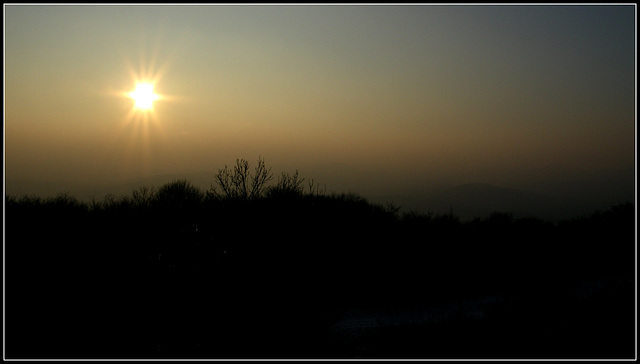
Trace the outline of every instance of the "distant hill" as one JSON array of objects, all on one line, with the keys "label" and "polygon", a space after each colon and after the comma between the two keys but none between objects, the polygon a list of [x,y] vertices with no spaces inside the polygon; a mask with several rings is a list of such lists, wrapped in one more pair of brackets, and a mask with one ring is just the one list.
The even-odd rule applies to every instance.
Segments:
[{"label": "distant hill", "polygon": [[[532,216],[554,221],[571,218],[577,216],[587,214],[599,209],[604,210],[619,202],[633,201],[633,193],[615,193],[616,191],[611,192],[608,197],[605,193],[589,193],[586,187],[580,186],[583,190],[563,193],[564,190],[569,189],[571,185],[545,191],[536,191],[503,187],[485,183],[470,183],[459,185],[444,185],[428,187],[418,193],[379,196],[371,200],[378,202],[391,201],[400,206],[403,211],[430,212],[439,214],[452,212],[464,220],[468,220],[478,217],[485,217],[496,211],[511,213],[516,217]],[[600,187],[594,185],[594,189]]]},{"label": "distant hill", "polygon": [[502,187],[486,183],[470,183],[459,185],[443,185],[430,187],[412,196],[406,195],[385,196],[400,205],[402,209],[407,211],[412,210],[419,212],[447,213],[451,212],[464,220],[472,219],[476,217],[485,217],[495,211],[508,212],[516,216],[543,215],[551,209],[553,202],[537,193],[526,190]]},{"label": "distant hill", "polygon": [[469,217],[482,217],[494,211],[508,212],[518,216],[532,214],[538,214],[549,210],[550,201],[545,201],[544,197],[534,192],[510,188],[501,187],[484,183],[473,183],[455,186],[440,192],[440,200],[441,204],[440,209],[445,208],[447,204],[458,215]]}]

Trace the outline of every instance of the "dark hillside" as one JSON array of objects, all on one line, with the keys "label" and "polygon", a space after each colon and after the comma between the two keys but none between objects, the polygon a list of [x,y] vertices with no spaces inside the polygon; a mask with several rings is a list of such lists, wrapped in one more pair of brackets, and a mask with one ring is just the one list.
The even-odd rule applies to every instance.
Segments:
[{"label": "dark hillside", "polygon": [[[333,358],[361,355],[376,357],[588,357],[592,355],[615,358],[633,357],[634,317],[635,208],[631,203],[554,225],[535,218],[516,219],[505,212],[463,223],[455,215],[398,214],[397,209],[370,203],[359,195],[305,192],[294,176],[283,177],[278,185],[255,195],[233,196],[211,191],[204,193],[186,181],[176,181],[157,188],[137,189],[132,195],[86,204],[64,195],[45,200],[35,197],[6,197],[6,354],[8,358]],[[479,299],[490,296],[512,296],[509,304],[498,305],[481,320],[394,327],[359,337],[370,350],[359,354],[332,329],[352,310],[385,310],[423,307]],[[529,347],[544,336],[561,329],[571,345],[555,346],[537,352]],[[586,282],[609,282],[587,301],[576,298],[575,289]],[[515,342],[506,353],[489,341],[519,336],[530,343]],[[455,332],[477,332],[472,345],[460,346]],[[596,352],[581,347],[575,339],[607,344]],[[437,348],[418,344],[429,337],[439,343]],[[588,315],[590,325],[579,322]]]}]

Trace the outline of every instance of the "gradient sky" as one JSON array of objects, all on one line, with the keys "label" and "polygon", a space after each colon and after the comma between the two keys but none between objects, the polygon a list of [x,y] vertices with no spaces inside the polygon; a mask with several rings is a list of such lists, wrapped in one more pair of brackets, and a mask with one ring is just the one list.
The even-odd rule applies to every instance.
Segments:
[{"label": "gradient sky", "polygon": [[[240,157],[254,162],[260,154],[277,171],[299,169],[303,176],[313,177],[331,189],[375,193],[413,189],[430,182],[463,183],[481,182],[513,187],[553,177],[555,171],[578,174],[608,169],[633,169],[635,165],[635,6],[383,6],[200,6],[5,6],[5,177],[7,193],[24,192],[25,181],[52,181],[72,184],[97,185],[156,175],[213,172]],[[124,94],[134,90],[136,80],[156,81],[155,91],[162,96],[151,113],[132,112],[133,101]]]}]

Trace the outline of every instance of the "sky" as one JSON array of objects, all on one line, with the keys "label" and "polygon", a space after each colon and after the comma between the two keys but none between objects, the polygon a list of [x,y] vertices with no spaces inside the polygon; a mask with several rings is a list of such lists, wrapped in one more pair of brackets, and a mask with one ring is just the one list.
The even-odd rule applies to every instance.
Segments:
[{"label": "sky", "polygon": [[[615,180],[622,173],[632,187],[635,181],[636,73],[636,5],[492,5],[48,5],[4,5],[4,132],[6,194],[50,194],[57,187],[82,197],[88,189],[163,176],[203,176],[243,158],[253,163],[260,155],[275,172],[300,170],[301,175],[325,185],[328,190],[357,192],[367,196],[412,196],[429,186],[479,183],[540,191],[560,180],[574,184],[591,183],[587,176]],[[158,97],[150,110],[137,110],[130,95],[140,81],[151,83]],[[605,183],[601,189],[620,189]]]}]

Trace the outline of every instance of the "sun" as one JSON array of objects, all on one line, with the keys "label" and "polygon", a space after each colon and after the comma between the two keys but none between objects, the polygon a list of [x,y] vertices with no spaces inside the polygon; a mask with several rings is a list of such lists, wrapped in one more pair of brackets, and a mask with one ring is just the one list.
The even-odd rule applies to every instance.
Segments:
[{"label": "sun", "polygon": [[143,110],[151,110],[153,107],[153,101],[158,100],[160,96],[153,92],[153,85],[148,83],[139,83],[136,87],[135,91],[128,93],[129,97],[133,99],[135,103],[134,106],[136,109]]}]

